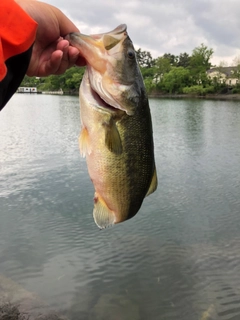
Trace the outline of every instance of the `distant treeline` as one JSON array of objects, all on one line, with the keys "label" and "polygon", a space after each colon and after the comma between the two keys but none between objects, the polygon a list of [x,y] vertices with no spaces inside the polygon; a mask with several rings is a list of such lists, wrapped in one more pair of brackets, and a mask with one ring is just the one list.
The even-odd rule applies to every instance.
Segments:
[{"label": "distant treeline", "polygon": [[55,76],[52,75],[45,78],[33,77],[31,77],[25,76],[21,84],[22,87],[37,87],[38,91],[59,91],[61,88],[64,92],[72,94],[77,94],[79,89],[80,84],[85,70],[85,68],[81,68],[77,67],[74,66],[66,71],[65,73],[61,75]]},{"label": "distant treeline", "polygon": [[[206,72],[211,68],[210,58],[211,59],[214,52],[213,49],[202,44],[198,47],[194,48],[191,55],[185,52],[181,53],[177,56],[166,52],[163,56],[153,59],[150,52],[139,49],[136,52],[137,57],[141,70],[146,88],[149,94],[187,94],[204,95],[210,93],[227,93],[231,89],[233,93],[240,93],[240,89],[239,84],[233,88],[230,88],[225,83],[221,83],[216,79],[211,79]],[[50,76],[46,78],[31,78],[26,76],[22,82],[21,86],[37,87],[39,91],[57,91],[61,89],[67,93],[77,93],[84,73],[85,68],[72,67],[62,75],[56,76]],[[239,77],[240,72],[237,72],[236,77]],[[219,70],[222,68],[219,65]]]}]

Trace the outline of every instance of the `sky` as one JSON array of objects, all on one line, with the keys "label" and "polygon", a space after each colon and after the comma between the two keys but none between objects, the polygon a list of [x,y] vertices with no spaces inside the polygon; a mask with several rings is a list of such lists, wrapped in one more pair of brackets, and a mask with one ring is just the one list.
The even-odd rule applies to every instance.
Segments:
[{"label": "sky", "polygon": [[88,34],[101,33],[111,31],[120,24],[125,23],[128,28],[128,33],[136,49],[140,48],[151,53],[152,57],[156,58],[166,53],[170,53],[176,55],[186,52],[191,55],[193,49],[202,43],[215,51],[211,60],[213,65],[219,65],[223,60],[227,66],[233,65],[234,58],[240,57],[240,0],[140,0],[46,0],[44,1],[51,4],[62,10],[76,25],[82,33]]}]

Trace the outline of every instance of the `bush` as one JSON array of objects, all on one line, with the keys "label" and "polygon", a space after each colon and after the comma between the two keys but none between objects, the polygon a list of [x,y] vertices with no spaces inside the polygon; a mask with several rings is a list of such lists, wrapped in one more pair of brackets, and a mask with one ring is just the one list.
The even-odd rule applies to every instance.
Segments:
[{"label": "bush", "polygon": [[234,88],[233,87],[232,93],[235,94],[239,94],[240,92],[240,88],[236,88],[238,87]]},{"label": "bush", "polygon": [[155,89],[156,85],[154,84],[152,79],[150,78],[146,78],[145,80],[144,78],[144,83],[147,93],[149,94]]},{"label": "bush", "polygon": [[183,93],[187,94],[200,95],[205,95],[209,93],[214,93],[215,91],[214,86],[208,86],[204,87],[201,85],[196,85],[194,86],[188,87],[184,87],[183,89]]}]

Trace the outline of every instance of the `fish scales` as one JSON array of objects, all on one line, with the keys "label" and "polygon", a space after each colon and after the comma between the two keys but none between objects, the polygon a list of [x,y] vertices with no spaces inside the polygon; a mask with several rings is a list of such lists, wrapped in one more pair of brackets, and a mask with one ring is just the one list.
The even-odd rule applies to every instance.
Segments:
[{"label": "fish scales", "polygon": [[145,196],[155,191],[157,187],[157,178],[155,166],[151,116],[147,97],[142,78],[136,59],[135,52],[131,41],[126,32],[126,26],[122,25],[111,32],[105,34],[89,36],[78,34],[71,34],[69,37],[71,44],[76,46],[87,61],[87,67],[80,88],[80,109],[82,130],[79,141],[82,154],[86,156],[89,174],[95,189],[93,216],[97,225],[102,228],[124,221],[132,217],[139,211]]}]

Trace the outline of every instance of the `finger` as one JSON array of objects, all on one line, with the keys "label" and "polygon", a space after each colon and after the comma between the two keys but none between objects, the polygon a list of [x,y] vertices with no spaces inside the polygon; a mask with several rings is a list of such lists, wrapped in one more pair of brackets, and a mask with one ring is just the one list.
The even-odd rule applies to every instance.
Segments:
[{"label": "finger", "polygon": [[73,66],[79,57],[79,50],[76,48],[72,46],[70,46],[69,41],[64,39],[62,39],[58,42],[57,47],[57,49],[63,51],[63,57],[62,59],[67,61],[68,59],[69,64],[68,68],[69,67]]},{"label": "finger", "polygon": [[60,68],[62,60],[63,54],[63,52],[59,50],[55,50],[51,55],[50,59],[42,63],[40,68],[39,71],[40,76],[47,76],[53,74],[59,74],[58,72]]},{"label": "finger", "polygon": [[74,65],[75,61],[77,58],[77,56],[71,64],[68,58],[68,51],[66,52],[63,50],[61,56],[58,52],[60,51],[56,51],[52,53],[51,57],[50,62],[48,65],[48,69],[51,73],[52,74],[58,75],[62,74],[69,68]]},{"label": "finger", "polygon": [[68,58],[64,51],[67,47],[66,44],[67,42],[69,45],[69,41],[64,39],[62,39],[58,42],[57,49],[58,49],[63,51],[64,52],[63,59],[69,60],[69,63],[67,68],[69,68],[76,64],[78,66],[85,66],[86,64],[86,60],[81,56],[79,51],[77,48],[70,45],[68,47]]},{"label": "finger", "polygon": [[[75,65],[77,61],[79,58],[79,51],[77,48],[70,46],[69,47],[69,42],[66,43],[62,42],[67,40],[62,40],[61,43],[58,44],[57,48],[61,48],[63,53],[62,59],[58,69],[56,72],[56,74],[60,74],[64,73],[67,69]],[[84,65],[85,65],[85,61],[81,64]]]},{"label": "finger", "polygon": [[69,45],[69,41],[64,39],[60,37],[57,41],[56,49],[59,50],[63,51],[65,47],[68,47]]},{"label": "finger", "polygon": [[69,42],[68,41],[64,39],[60,39],[57,45],[57,50],[61,50],[63,53],[61,60],[61,62],[57,71],[57,74],[61,74],[65,72],[66,70],[74,65],[79,55],[79,51],[75,48],[69,46]]},{"label": "finger", "polygon": [[60,38],[59,42],[57,44],[56,50],[60,50],[64,53],[63,54],[62,60],[66,60],[67,62],[68,58],[69,42],[67,40],[63,39]]},{"label": "finger", "polygon": [[69,63],[69,67],[70,67],[76,64],[77,59],[78,61],[79,55],[79,50],[77,48],[70,46],[69,45],[68,53]]}]

